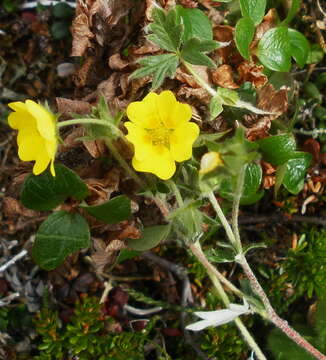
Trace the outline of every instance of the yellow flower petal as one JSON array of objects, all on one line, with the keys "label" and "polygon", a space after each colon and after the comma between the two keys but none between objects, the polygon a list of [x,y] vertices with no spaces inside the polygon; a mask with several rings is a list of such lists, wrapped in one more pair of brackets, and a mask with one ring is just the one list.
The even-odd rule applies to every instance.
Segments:
[{"label": "yellow flower petal", "polygon": [[50,169],[53,176],[55,176],[54,161],[57,148],[57,143],[55,121],[55,116],[46,109],[40,105],[31,100],[26,100],[26,102],[14,102],[9,104],[9,107],[16,111],[9,115],[8,122],[11,127],[18,130],[17,142],[18,146],[18,154],[21,160],[26,161],[35,161],[33,169],[33,173],[37,175],[44,171],[48,166],[51,163]]},{"label": "yellow flower petal", "polygon": [[147,158],[141,161],[139,161],[135,156],[132,161],[133,166],[137,171],[153,173],[161,179],[166,180],[172,177],[175,172],[176,168],[175,163],[168,149],[163,146],[157,146],[152,148],[155,150],[150,154],[149,153]]},{"label": "yellow flower petal", "polygon": [[126,135],[126,138],[134,145],[135,151],[135,155],[140,161],[147,157],[149,152],[151,151],[152,145],[151,140],[149,136],[147,131],[138,126],[133,123],[129,122],[127,122],[123,125],[128,129],[128,135]]},{"label": "yellow flower petal", "polygon": [[200,165],[200,172],[201,174],[205,174],[213,170],[217,167],[223,165],[223,162],[219,153],[211,151],[203,155]]},{"label": "yellow flower petal", "polygon": [[42,106],[31,100],[26,100],[26,106],[29,113],[35,118],[37,123],[37,127],[42,137],[43,137],[49,140],[53,139],[56,135],[55,130],[55,119],[54,115],[50,113],[47,109]]},{"label": "yellow flower petal", "polygon": [[32,127],[36,129],[36,121],[34,117],[32,116],[27,112],[14,112],[9,114],[8,118],[8,122],[10,126],[14,129],[24,128],[28,128]]},{"label": "yellow flower petal", "polygon": [[45,143],[44,139],[39,136],[37,132],[29,131],[31,132],[25,131],[20,131],[18,135],[17,142],[19,147],[18,152],[19,158],[23,161],[31,161],[37,159],[40,153],[40,152],[45,153],[48,158],[49,158],[44,148],[45,147]]},{"label": "yellow flower petal", "polygon": [[8,108],[9,107],[13,110],[17,112],[23,112],[27,111],[26,106],[26,104],[22,102],[12,102],[8,104]]},{"label": "yellow flower petal", "polygon": [[152,129],[160,126],[160,120],[159,115],[157,109],[157,99],[158,95],[154,93],[150,93],[141,101],[133,102],[128,105],[127,110],[127,115],[130,120],[134,123],[144,128],[148,129]]},{"label": "yellow flower petal", "polygon": [[199,134],[199,129],[198,125],[192,122],[188,122],[178,127],[170,136],[170,150],[173,157],[175,161],[181,162],[190,159],[192,155],[192,146],[194,142],[197,138]]},{"label": "yellow flower petal", "polygon": [[36,160],[33,169],[33,173],[36,175],[38,175],[44,171],[45,171],[49,164],[51,160],[47,155],[48,154],[39,154],[39,156]]},{"label": "yellow flower petal", "polygon": [[192,116],[192,112],[191,108],[188,104],[184,104],[177,101],[174,95],[171,91],[162,91],[157,98],[158,110],[161,121],[168,129],[173,129],[190,120]]},{"label": "yellow flower petal", "polygon": [[168,179],[172,177],[176,169],[175,161],[183,161],[191,158],[192,152],[192,145],[199,134],[199,129],[197,125],[189,122],[192,116],[192,111],[189,105],[178,102],[171,91],[163,91],[158,95],[154,93],[150,93],[141,101],[135,102],[130,104],[127,109],[127,114],[131,122],[126,122],[125,125],[128,130],[127,138],[134,146],[135,150],[135,154],[132,161],[133,166],[137,171],[148,172],[152,173],[164,180]]}]

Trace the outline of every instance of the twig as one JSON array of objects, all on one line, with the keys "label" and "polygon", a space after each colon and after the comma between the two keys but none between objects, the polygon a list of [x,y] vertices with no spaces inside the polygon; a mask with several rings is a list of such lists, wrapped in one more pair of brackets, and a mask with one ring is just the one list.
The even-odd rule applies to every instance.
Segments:
[{"label": "twig", "polygon": [[271,305],[269,300],[263,289],[257,279],[255,275],[251,269],[244,256],[242,256],[238,262],[241,266],[249,280],[251,285],[253,289],[259,296],[264,304],[268,314],[270,321],[282,331],[298,345],[304,349],[317,359],[320,360],[326,360],[326,356],[322,354],[319,350],[314,347],[307,341],[297,332],[289,326],[287,322],[278,316],[275,311]]},{"label": "twig", "polygon": [[26,249],[24,249],[19,253],[17,254],[11,259],[7,262],[1,266],[0,267],[0,273],[3,272],[9,267],[14,264],[20,259],[26,256],[28,252]]},{"label": "twig", "polygon": [[17,292],[16,292],[14,293],[13,293],[5,297],[0,299],[0,307],[5,306],[11,303],[12,300],[20,296],[21,295]]},{"label": "twig", "polygon": [[142,309],[136,308],[130,305],[126,304],[125,303],[124,308],[126,311],[138,316],[148,316],[156,313],[161,311],[164,308],[160,307],[156,307],[148,309]]},{"label": "twig", "polygon": [[317,138],[320,135],[326,134],[326,129],[320,129],[306,130],[302,128],[300,129],[293,129],[293,132],[296,133],[303,135],[312,136],[313,138]]},{"label": "twig", "polygon": [[[170,271],[176,275],[182,283],[182,288],[181,305],[182,309],[186,308],[187,304],[193,304],[193,299],[191,290],[190,283],[186,269],[179,265],[173,263],[165,259],[163,259],[150,252],[144,252],[141,256],[157,264],[168,271]],[[186,343],[190,345],[196,353],[198,358],[205,360],[212,360],[205,355],[205,354],[193,340],[189,332],[185,328],[185,322],[186,312],[181,310],[180,318],[183,331],[185,338]]]},{"label": "twig", "polygon": [[310,223],[323,226],[326,227],[326,218],[318,217],[313,217],[298,215],[291,215],[291,217],[284,216],[284,214],[279,214],[275,215],[249,216],[247,216],[249,217],[243,216],[239,218],[239,223],[244,225],[245,224],[254,224],[258,223],[260,224],[274,222],[303,222]]}]

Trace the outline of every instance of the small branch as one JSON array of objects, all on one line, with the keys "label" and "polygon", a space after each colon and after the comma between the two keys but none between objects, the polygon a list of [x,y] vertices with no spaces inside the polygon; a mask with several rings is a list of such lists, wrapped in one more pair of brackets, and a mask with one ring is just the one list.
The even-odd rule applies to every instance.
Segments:
[{"label": "small branch", "polygon": [[326,360],[326,356],[324,355],[301,336],[301,335],[288,325],[287,321],[283,320],[277,315],[270,302],[266,294],[257,279],[246,260],[244,256],[242,256],[239,263],[247,276],[253,289],[259,296],[264,304],[268,314],[270,321],[282,331],[298,345],[304,349],[318,360]]},{"label": "small branch", "polygon": [[127,304],[123,306],[126,311],[138,316],[149,316],[159,312],[164,309],[161,307],[156,307],[148,309],[142,309],[136,308],[130,305]]},{"label": "small branch", "polygon": [[205,268],[205,269],[209,270],[211,274],[212,274],[230,290],[236,295],[240,298],[242,299],[244,298],[244,294],[235,286],[220,273],[208,260],[205,255],[202,251],[201,248],[199,248],[197,244],[190,243],[188,246],[189,248],[192,252]]},{"label": "small branch", "polygon": [[312,136],[313,138],[317,138],[320,135],[326,134],[326,129],[320,129],[306,130],[302,128],[300,129],[293,129],[293,132],[299,134],[303,135]]},{"label": "small branch", "polygon": [[298,215],[291,215],[291,217],[284,216],[284,214],[275,214],[277,215],[270,214],[272,215],[252,216],[254,215],[246,216],[241,216],[239,219],[239,223],[244,225],[245,224],[258,224],[276,222],[276,223],[297,222],[302,222],[314,224],[319,225],[326,227],[326,218],[318,217],[314,217]]},{"label": "small branch", "polygon": [[24,249],[19,253],[17,254],[11,259],[6,263],[1,266],[0,267],[0,273],[3,272],[9,267],[14,264],[20,259],[26,256],[28,252],[26,249]]},{"label": "small branch", "polygon": [[[229,299],[222,286],[216,273],[217,271],[214,266],[210,264],[202,250],[199,242],[196,243],[189,246],[193,253],[205,268],[214,286],[222,300],[222,301],[227,308],[230,304]],[[251,335],[242,322],[240,318],[234,320],[242,336],[247,343],[254,352],[259,360],[266,360],[266,358],[252,336]],[[242,294],[238,289],[237,291]]]},{"label": "small branch", "polygon": [[0,307],[10,305],[8,304],[12,303],[10,302],[21,295],[17,292],[15,293],[13,293],[5,297],[0,299]]},{"label": "small branch", "polygon": [[[144,252],[141,256],[157,264],[168,271],[170,271],[176,275],[182,283],[182,289],[181,306],[184,310],[188,304],[193,304],[193,298],[190,283],[187,272],[182,266],[173,263],[165,259],[159,257],[151,252]],[[193,340],[189,332],[190,331],[185,330],[185,320],[186,312],[181,310],[180,320],[181,318],[181,324],[185,338],[186,343],[190,345],[196,353],[198,358],[205,360],[210,360]]]}]

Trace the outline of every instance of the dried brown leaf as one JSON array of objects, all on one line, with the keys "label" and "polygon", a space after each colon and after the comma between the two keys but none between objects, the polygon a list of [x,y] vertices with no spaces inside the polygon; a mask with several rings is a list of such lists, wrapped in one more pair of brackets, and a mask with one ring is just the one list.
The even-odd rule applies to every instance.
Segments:
[{"label": "dried brown leaf", "polygon": [[237,68],[237,70],[239,74],[239,83],[250,82],[252,83],[254,87],[258,88],[263,86],[267,83],[268,79],[266,75],[264,75],[262,71],[263,71],[264,67],[261,65],[257,65],[253,63],[247,62],[249,61],[243,61]]},{"label": "dried brown leaf", "polygon": [[257,90],[258,100],[258,108],[271,112],[275,113],[275,115],[271,115],[271,120],[273,120],[279,116],[287,111],[288,105],[288,98],[286,89],[275,90],[272,84],[268,84],[263,87]]},{"label": "dried brown leaf", "polygon": [[118,53],[116,53],[109,58],[108,63],[109,67],[113,70],[121,71],[127,67],[128,67],[129,63],[128,61],[122,59],[120,54]]},{"label": "dried brown leaf", "polygon": [[231,26],[225,25],[218,25],[213,27],[213,39],[222,42],[230,42],[230,45],[223,47],[219,49],[215,50],[214,54],[215,53],[221,58],[224,63],[230,63],[230,57],[234,50],[235,50],[235,46],[233,41],[234,35],[234,30]]},{"label": "dried brown leaf", "polygon": [[236,89],[240,86],[236,84],[233,77],[233,70],[231,66],[226,64],[220,66],[215,70],[211,70],[211,75],[213,83],[219,86],[230,89]]},{"label": "dried brown leaf", "polygon": [[83,141],[83,144],[92,157],[96,159],[102,157],[105,153],[107,148],[104,141],[100,139],[96,139],[98,140]]},{"label": "dried brown leaf", "polygon": [[80,114],[82,115],[90,113],[91,109],[91,105],[87,102],[78,100],[74,100],[63,98],[57,97],[56,100],[57,109],[61,116],[66,117],[70,117],[75,114]]},{"label": "dried brown leaf", "polygon": [[22,206],[22,204],[16,199],[12,197],[8,196],[2,199],[2,211],[4,215],[5,216],[9,219],[14,218],[18,218],[16,217],[21,216],[29,218],[37,217],[40,213],[26,208]]},{"label": "dried brown leaf", "polygon": [[192,97],[193,97],[199,100],[201,104],[202,103],[207,104],[210,102],[210,96],[205,89],[201,88],[193,88],[185,86],[182,86],[177,92],[177,96],[183,97],[181,96],[183,96],[187,98],[188,99]]},{"label": "dried brown leaf", "polygon": [[[73,38],[72,47],[72,51],[71,56],[83,56],[87,48],[91,47],[91,39],[95,36],[90,29],[90,22],[88,17],[86,13],[81,13],[76,16],[72,23],[71,31]],[[81,1],[77,2],[77,12],[80,7]]]}]

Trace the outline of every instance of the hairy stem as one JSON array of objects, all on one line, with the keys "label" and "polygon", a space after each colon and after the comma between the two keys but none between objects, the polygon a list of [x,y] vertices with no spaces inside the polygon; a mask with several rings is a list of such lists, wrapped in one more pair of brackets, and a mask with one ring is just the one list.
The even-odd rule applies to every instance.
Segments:
[{"label": "hairy stem", "polygon": [[290,327],[286,321],[278,316],[272,306],[267,296],[249,265],[245,257],[246,256],[242,256],[239,262],[246,275],[248,278],[253,289],[259,296],[264,304],[267,311],[268,317],[270,321],[282,331],[298,345],[304,349],[317,359],[322,360],[326,360],[326,356],[321,353],[320,351],[315,348],[298,333],[294,329]]},{"label": "hairy stem", "polygon": [[213,97],[217,95],[217,93],[205,80],[200,77],[190,64],[185,61],[182,61],[183,64],[189,72],[195,79],[199,85],[200,85]]},{"label": "hairy stem", "polygon": [[[215,288],[223,303],[227,307],[229,307],[230,303],[228,296],[222,286],[220,280],[222,281],[221,275],[217,270],[208,260],[202,250],[199,242],[189,245],[189,248],[199,261],[205,268]],[[244,339],[250,347],[255,353],[259,360],[266,360],[266,358],[250,333],[242,322],[240,318],[236,318],[234,321]],[[242,293],[232,284],[228,282],[227,286],[231,288],[235,293],[243,298]],[[223,276],[223,283],[225,279]]]},{"label": "hairy stem", "polygon": [[231,227],[228,222],[218,202],[215,197],[214,193],[212,191],[207,194],[208,199],[209,199],[223,226],[226,232],[228,239],[232,243],[235,247],[237,243]]},{"label": "hairy stem", "polygon": [[233,232],[235,237],[237,249],[239,253],[242,252],[242,246],[240,236],[238,223],[239,211],[240,202],[243,191],[245,175],[246,168],[245,164],[240,170],[240,172],[237,181],[236,188],[234,196],[232,212],[232,224]]}]

